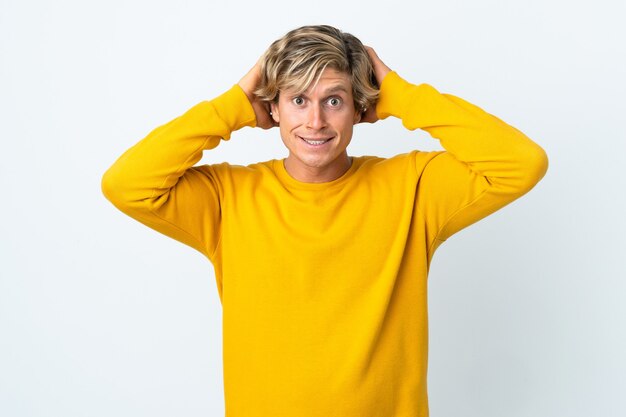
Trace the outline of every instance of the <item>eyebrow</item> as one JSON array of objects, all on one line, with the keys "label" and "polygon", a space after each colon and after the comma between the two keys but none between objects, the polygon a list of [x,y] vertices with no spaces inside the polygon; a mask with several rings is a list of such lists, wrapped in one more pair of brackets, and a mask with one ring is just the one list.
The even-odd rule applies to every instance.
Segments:
[{"label": "eyebrow", "polygon": [[325,94],[329,94],[334,93],[340,91],[342,91],[346,93],[348,92],[346,88],[342,85],[337,85],[330,88],[325,91]]},{"label": "eyebrow", "polygon": [[[347,94],[348,94],[348,91],[345,86],[341,84],[337,84],[337,85],[328,88],[328,89],[324,90],[322,94],[325,96],[331,95],[331,94],[339,92],[343,92]],[[307,94],[304,92],[301,93],[296,95],[307,97]]]},{"label": "eyebrow", "polygon": [[339,84],[329,88],[322,93],[325,95],[330,95],[334,93],[341,92],[348,93],[347,88],[346,90],[345,86]]}]

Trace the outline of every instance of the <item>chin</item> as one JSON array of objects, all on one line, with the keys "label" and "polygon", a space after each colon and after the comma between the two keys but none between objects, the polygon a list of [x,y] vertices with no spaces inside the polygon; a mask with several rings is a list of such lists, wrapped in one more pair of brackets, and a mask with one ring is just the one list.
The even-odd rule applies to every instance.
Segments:
[{"label": "chin", "polygon": [[315,158],[303,156],[294,155],[300,162],[309,167],[314,168],[322,168],[331,164],[334,159],[326,158],[315,157]]}]

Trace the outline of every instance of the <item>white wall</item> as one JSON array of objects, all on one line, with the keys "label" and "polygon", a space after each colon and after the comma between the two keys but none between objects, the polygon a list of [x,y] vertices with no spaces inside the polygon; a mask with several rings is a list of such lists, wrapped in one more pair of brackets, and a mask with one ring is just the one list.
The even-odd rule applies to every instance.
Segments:
[{"label": "white wall", "polygon": [[[314,1],[307,8],[294,1],[226,2],[193,1],[0,1],[0,416],[223,416],[221,337],[221,311],[211,264],[196,251],[159,234],[119,212],[100,194],[101,175],[125,149],[201,100],[212,98],[236,83],[273,40],[299,25],[328,23],[352,33],[374,48],[385,62],[412,83],[427,82],[441,91],[462,97],[520,129],[547,150],[550,165],[546,177],[527,195],[451,238],[437,250],[430,274],[430,345],[429,390],[432,416],[624,416],[626,407],[617,397],[626,391],[626,333],[625,202],[626,176],[621,165],[626,154],[625,111],[624,5],[621,1],[538,1],[406,1],[364,2]],[[352,155],[372,154],[390,156],[413,149],[442,149],[426,132],[407,132],[396,119],[358,127],[349,150]],[[202,162],[248,163],[287,156],[277,132],[246,128],[203,158]]]}]

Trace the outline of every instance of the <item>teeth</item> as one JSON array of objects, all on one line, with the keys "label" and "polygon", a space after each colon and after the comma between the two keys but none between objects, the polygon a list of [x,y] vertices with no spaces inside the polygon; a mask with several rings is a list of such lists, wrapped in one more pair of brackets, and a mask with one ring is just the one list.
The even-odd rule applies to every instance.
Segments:
[{"label": "teeth", "polygon": [[320,145],[328,141],[330,139],[324,140],[319,141],[309,140],[302,138],[303,140],[312,145]]}]

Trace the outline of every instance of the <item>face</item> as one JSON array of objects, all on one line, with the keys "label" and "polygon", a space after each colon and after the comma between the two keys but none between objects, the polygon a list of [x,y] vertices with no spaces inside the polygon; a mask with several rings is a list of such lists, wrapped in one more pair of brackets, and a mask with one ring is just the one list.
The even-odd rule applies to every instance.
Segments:
[{"label": "face", "polygon": [[279,123],[280,134],[289,154],[285,161],[285,168],[293,178],[306,182],[324,182],[339,178],[351,165],[346,149],[352,137],[353,125],[360,120],[360,112],[356,111],[354,106],[350,76],[346,73],[327,68],[322,73],[317,84],[299,95],[287,90],[280,91],[278,102],[271,105],[273,119]]}]

